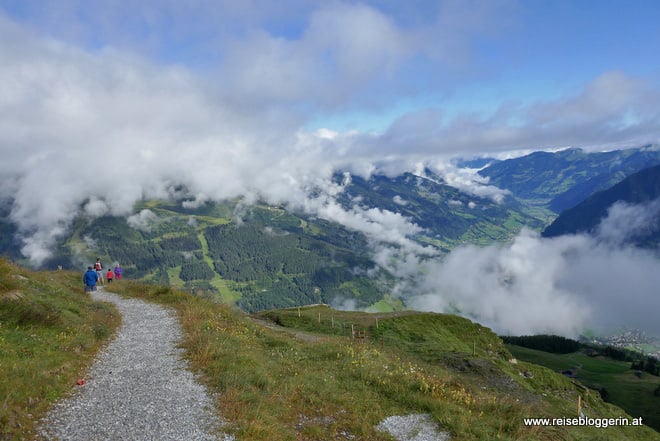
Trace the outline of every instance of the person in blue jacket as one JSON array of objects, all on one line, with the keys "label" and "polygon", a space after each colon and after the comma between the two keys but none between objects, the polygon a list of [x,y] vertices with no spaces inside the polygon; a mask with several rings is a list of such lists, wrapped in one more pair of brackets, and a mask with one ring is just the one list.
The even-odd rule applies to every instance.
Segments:
[{"label": "person in blue jacket", "polygon": [[98,275],[96,271],[90,266],[89,266],[83,277],[83,281],[85,286],[85,292],[96,291],[96,286],[98,279]]}]

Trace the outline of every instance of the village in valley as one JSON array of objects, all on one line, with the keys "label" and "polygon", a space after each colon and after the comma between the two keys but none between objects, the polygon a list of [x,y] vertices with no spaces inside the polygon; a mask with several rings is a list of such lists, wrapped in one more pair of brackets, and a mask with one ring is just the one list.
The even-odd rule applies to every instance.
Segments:
[{"label": "village in valley", "polygon": [[605,337],[593,337],[585,340],[587,343],[616,347],[617,348],[628,349],[640,352],[648,356],[653,356],[660,361],[660,339],[652,337],[640,330],[636,329],[624,329],[620,333]]}]

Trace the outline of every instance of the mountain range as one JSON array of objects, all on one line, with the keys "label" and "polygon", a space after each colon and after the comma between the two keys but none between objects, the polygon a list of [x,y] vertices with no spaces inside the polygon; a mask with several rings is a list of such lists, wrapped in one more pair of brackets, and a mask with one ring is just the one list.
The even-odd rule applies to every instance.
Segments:
[{"label": "mountain range", "polygon": [[[389,309],[396,308],[401,296],[392,296],[399,286],[396,273],[374,255],[375,238],[366,231],[299,209],[262,203],[247,204],[242,200],[210,202],[191,209],[177,200],[153,201],[136,203],[133,214],[145,222],[130,224],[125,217],[106,216],[95,218],[79,216],[58,243],[44,267],[82,268],[99,256],[106,265],[121,262],[127,277],[167,284],[235,303],[247,311],[320,303]],[[465,162],[461,165],[481,167],[477,173],[489,185],[500,189],[502,197],[496,198],[453,186],[437,171],[430,170],[393,176],[374,174],[367,178],[337,174],[335,183],[343,185],[335,200],[347,214],[358,207],[361,213],[386,214],[398,221],[404,220],[415,226],[408,239],[429,254],[441,256],[462,245],[470,244],[480,246],[508,242],[524,228],[540,232],[547,236],[592,230],[615,201],[642,202],[658,198],[660,149],[651,145],[638,148],[605,152],[588,152],[578,149],[534,153],[513,159]],[[0,252],[21,263],[16,227],[9,219],[10,206],[0,207]],[[393,238],[391,244],[381,237],[390,248],[402,247]],[[657,237],[643,243],[657,245]]]},{"label": "mountain range", "polygon": [[478,172],[483,176],[489,178],[489,183],[503,189],[510,190],[516,199],[531,205],[543,206],[556,214],[573,207],[594,193],[610,188],[628,176],[645,168],[660,164],[660,151],[657,146],[648,145],[639,148],[601,152],[587,152],[581,149],[572,148],[554,152],[539,151],[522,157],[492,163]]}]

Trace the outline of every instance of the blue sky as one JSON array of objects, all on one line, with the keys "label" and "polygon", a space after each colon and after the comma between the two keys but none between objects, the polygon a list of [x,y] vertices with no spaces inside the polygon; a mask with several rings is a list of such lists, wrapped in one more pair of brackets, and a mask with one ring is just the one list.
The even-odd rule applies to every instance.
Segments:
[{"label": "blue sky", "polygon": [[[379,2],[263,1],[205,1],[187,2],[159,1],[130,2],[124,1],[48,1],[2,1],[0,6],[8,19],[44,38],[51,37],[90,53],[111,49],[134,54],[157,66],[178,65],[203,78],[231,76],[242,75],[231,67],[272,69],[284,74],[278,80],[305,83],[298,93],[272,95],[271,83],[254,71],[252,91],[263,93],[264,104],[303,110],[299,125],[309,129],[325,127],[335,130],[385,131],[393,120],[409,111],[431,107],[439,109],[446,119],[473,112],[485,117],[510,104],[525,105],[566,99],[579,94],[600,76],[612,72],[622,73],[625,79],[644,82],[657,93],[660,74],[660,34],[657,23],[660,18],[660,5],[654,1],[588,1],[383,1]],[[241,93],[250,94],[250,82],[246,78]],[[647,137],[657,139],[657,133],[649,133]],[[327,86],[327,94],[317,92]],[[298,69],[298,75],[286,71]]]}]

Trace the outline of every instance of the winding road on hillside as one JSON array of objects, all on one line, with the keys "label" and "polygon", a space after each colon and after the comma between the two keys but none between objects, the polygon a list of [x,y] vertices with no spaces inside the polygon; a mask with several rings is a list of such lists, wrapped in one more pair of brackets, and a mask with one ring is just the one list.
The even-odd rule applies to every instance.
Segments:
[{"label": "winding road on hillside", "polygon": [[220,433],[221,422],[214,412],[213,400],[207,390],[196,381],[182,357],[182,349],[177,346],[183,336],[180,326],[173,312],[163,307],[135,299],[125,299],[101,289],[92,294],[94,299],[114,303],[122,315],[122,324],[115,338],[98,356],[89,373],[85,383],[70,397],[56,404],[40,426],[38,440],[82,441],[101,440],[160,440],[231,440],[234,438]]}]

